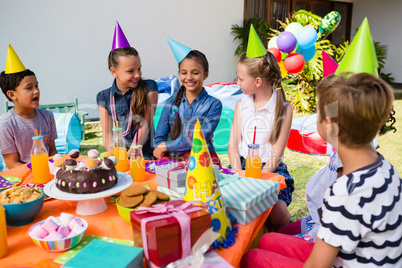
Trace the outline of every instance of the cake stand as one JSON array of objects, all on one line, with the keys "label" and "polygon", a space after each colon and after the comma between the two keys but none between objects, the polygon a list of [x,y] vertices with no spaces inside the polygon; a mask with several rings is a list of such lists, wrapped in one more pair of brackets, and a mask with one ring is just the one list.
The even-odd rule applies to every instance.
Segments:
[{"label": "cake stand", "polygon": [[95,193],[89,194],[74,194],[61,191],[57,188],[55,184],[55,180],[51,181],[45,185],[44,190],[47,195],[54,198],[62,200],[77,201],[76,213],[80,215],[94,215],[106,211],[108,207],[104,198],[112,195],[122,191],[127,188],[132,184],[133,180],[130,175],[121,172],[117,172],[118,178],[118,182],[113,187],[103,191]]}]

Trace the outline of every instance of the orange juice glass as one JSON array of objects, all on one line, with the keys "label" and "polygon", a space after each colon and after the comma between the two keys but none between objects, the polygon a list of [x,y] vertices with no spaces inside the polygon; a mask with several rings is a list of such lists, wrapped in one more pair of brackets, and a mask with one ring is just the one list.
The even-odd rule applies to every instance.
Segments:
[{"label": "orange juice glass", "polygon": [[246,160],[246,177],[261,179],[262,175],[262,164],[261,159],[259,155],[259,145],[257,144],[250,144],[252,145],[248,145],[248,154]]},{"label": "orange juice glass", "polygon": [[5,210],[2,204],[0,202],[0,258],[2,258],[6,256],[8,252],[7,235],[6,219]]},{"label": "orange juice glass", "polygon": [[140,145],[135,146],[140,148],[133,148],[135,152],[131,154],[130,161],[130,174],[133,179],[134,182],[140,182],[145,181],[145,161],[143,157],[142,150],[142,146]]},{"label": "orange juice glass", "polygon": [[43,136],[32,136],[33,144],[31,152],[31,157],[33,180],[34,184],[45,184],[49,182],[52,178],[50,172],[48,161],[48,153],[46,148],[43,142]]},{"label": "orange juice glass", "polygon": [[127,151],[125,147],[121,147],[117,148],[111,148],[111,151],[113,155],[117,158],[117,163],[115,166],[116,170],[121,172],[125,172],[128,170],[127,163]]}]

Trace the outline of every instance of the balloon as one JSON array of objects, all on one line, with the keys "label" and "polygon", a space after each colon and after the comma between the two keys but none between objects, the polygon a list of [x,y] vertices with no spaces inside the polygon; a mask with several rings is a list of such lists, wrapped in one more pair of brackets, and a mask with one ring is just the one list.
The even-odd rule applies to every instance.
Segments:
[{"label": "balloon", "polygon": [[283,62],[279,62],[278,64],[280,68],[281,73],[281,77],[284,78],[286,78],[287,74],[287,70],[286,70]]},{"label": "balloon", "polygon": [[341,20],[341,18],[340,14],[336,11],[331,11],[331,12],[324,16],[319,26],[319,30],[320,36],[323,35],[328,35],[334,31],[339,24]]},{"label": "balloon", "polygon": [[298,53],[302,55],[305,61],[306,62],[310,61],[313,57],[314,58],[316,52],[316,48],[314,44],[313,46],[307,49],[303,49]]},{"label": "balloon", "polygon": [[297,36],[298,32],[304,27],[299,23],[295,22],[290,23],[286,28],[285,31],[290,32],[296,36]]},{"label": "balloon", "polygon": [[296,38],[292,33],[284,31],[279,34],[277,40],[277,48],[283,52],[288,53],[292,52],[295,48],[297,43]]},{"label": "balloon", "polygon": [[299,73],[303,69],[305,61],[304,60],[303,56],[297,53],[292,54],[288,55],[284,62],[285,69],[290,73]]},{"label": "balloon", "polygon": [[281,52],[281,60],[283,61],[288,55],[288,53]]},{"label": "balloon", "polygon": [[268,48],[272,48],[273,47],[277,48],[277,36],[276,36],[272,38],[271,38],[269,42],[268,43]]},{"label": "balloon", "polygon": [[307,27],[303,27],[299,32],[297,36],[297,42],[299,46],[301,49],[305,49],[309,48],[313,46],[317,40],[317,34],[316,30],[313,27],[309,26],[305,26]]},{"label": "balloon", "polygon": [[281,54],[280,50],[277,48],[273,47],[266,50],[269,52],[276,58],[277,62],[280,62],[282,57]]}]

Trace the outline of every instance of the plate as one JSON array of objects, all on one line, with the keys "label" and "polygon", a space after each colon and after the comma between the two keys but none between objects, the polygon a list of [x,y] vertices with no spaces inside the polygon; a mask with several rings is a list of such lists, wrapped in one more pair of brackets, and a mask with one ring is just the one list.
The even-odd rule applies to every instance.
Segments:
[{"label": "plate", "polygon": [[57,199],[75,201],[87,200],[107,197],[111,195],[115,194],[127,188],[132,184],[133,180],[129,175],[121,172],[117,172],[118,177],[118,181],[116,185],[106,190],[100,192],[89,194],[74,194],[61,191],[57,188],[55,184],[55,179],[46,184],[44,188],[45,193],[49,196]]},{"label": "plate", "polygon": [[[32,170],[32,166],[31,162],[27,164],[27,167]],[[53,159],[49,159],[49,162],[52,163],[53,163]]]},{"label": "plate", "polygon": [[162,165],[166,165],[172,162],[180,162],[182,161],[174,160],[156,160],[158,161],[149,162],[145,163],[145,171],[155,174],[155,169],[154,167]]},{"label": "plate", "polygon": [[13,186],[19,183],[21,183],[21,179],[16,177],[10,176],[0,176],[0,190],[3,190]]}]

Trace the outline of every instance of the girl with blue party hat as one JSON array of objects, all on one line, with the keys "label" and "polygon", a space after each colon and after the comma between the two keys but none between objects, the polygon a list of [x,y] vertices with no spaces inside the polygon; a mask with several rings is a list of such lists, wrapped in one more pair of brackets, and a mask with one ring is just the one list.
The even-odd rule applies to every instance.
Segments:
[{"label": "girl with blue party hat", "polygon": [[220,161],[215,151],[213,144],[213,133],[219,122],[222,109],[222,105],[221,101],[209,95],[203,87],[203,81],[208,77],[209,67],[208,61],[203,53],[199,51],[191,49],[175,41],[168,39],[169,44],[178,63],[180,78],[182,85],[175,96],[169,99],[162,112],[155,134],[154,143],[156,147],[153,153],[156,158],[169,157],[181,160],[185,160],[189,158],[192,145],[191,134],[194,128],[195,122],[199,119],[212,160],[214,164],[220,165]]},{"label": "girl with blue party hat", "polygon": [[259,151],[262,165],[262,171],[279,174],[285,177],[287,188],[280,190],[278,203],[274,205],[268,219],[267,224],[271,230],[275,230],[287,224],[290,220],[290,214],[286,208],[291,202],[294,189],[294,181],[288,171],[286,166],[282,161],[286,144],[289,136],[293,112],[291,105],[286,101],[285,94],[281,84],[282,79],[280,69],[274,56],[266,50],[251,24],[247,53],[240,57],[237,68],[238,84],[246,96],[236,104],[233,122],[230,135],[228,152],[232,169],[245,169],[245,164],[250,146],[259,145]]},{"label": "girl with blue party hat", "polygon": [[155,81],[142,79],[141,62],[139,54],[135,48],[131,47],[126,38],[117,21],[116,24],[113,44],[108,59],[108,66],[111,73],[115,78],[111,87],[102,91],[97,94],[97,102],[101,121],[104,146],[109,152],[112,138],[112,128],[118,125],[121,127],[126,149],[128,150],[127,155],[131,154],[138,144],[143,146],[143,154],[145,159],[153,159],[152,153],[151,140],[152,114],[154,114],[158,100],[158,89]]}]

